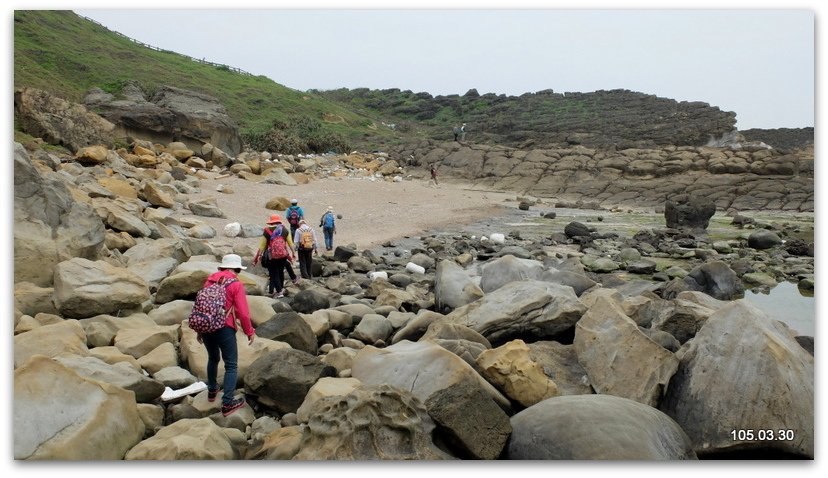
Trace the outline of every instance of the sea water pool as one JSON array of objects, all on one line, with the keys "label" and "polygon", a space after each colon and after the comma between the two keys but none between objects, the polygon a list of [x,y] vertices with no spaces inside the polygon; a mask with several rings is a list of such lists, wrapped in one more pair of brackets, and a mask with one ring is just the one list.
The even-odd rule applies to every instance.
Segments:
[{"label": "sea water pool", "polygon": [[769,317],[783,322],[793,329],[797,331],[799,335],[814,336],[816,316],[815,309],[815,300],[814,296],[805,295],[800,292],[796,284],[789,282],[781,282],[767,293],[755,293],[749,290],[745,292],[744,299],[764,311]]}]

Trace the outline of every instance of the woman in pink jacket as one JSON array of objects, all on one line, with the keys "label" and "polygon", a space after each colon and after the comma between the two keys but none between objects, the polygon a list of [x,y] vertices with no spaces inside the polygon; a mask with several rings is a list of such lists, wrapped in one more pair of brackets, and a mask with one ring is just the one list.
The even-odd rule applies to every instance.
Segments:
[{"label": "woman in pink jacket", "polygon": [[255,336],[255,331],[252,324],[244,286],[238,279],[238,274],[247,267],[242,266],[240,255],[228,254],[223,257],[218,272],[211,274],[207,279],[205,286],[217,283],[226,283],[226,299],[225,308],[228,312],[224,327],[213,332],[198,335],[198,341],[206,346],[208,356],[207,371],[208,401],[214,402],[219,391],[217,380],[218,363],[223,359],[225,368],[221,411],[225,417],[245,405],[244,397],[235,398],[234,394],[237,382],[238,366],[238,351],[236,339],[236,319],[240,323],[243,331],[248,338],[248,344],[252,346]]}]

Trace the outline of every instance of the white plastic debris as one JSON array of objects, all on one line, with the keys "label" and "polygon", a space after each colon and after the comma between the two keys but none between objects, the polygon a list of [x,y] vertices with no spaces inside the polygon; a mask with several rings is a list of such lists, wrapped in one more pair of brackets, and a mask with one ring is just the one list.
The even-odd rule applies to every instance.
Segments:
[{"label": "white plastic debris", "polygon": [[380,279],[384,279],[387,280],[388,276],[387,272],[383,271],[373,271],[368,273],[368,277],[372,280]]},{"label": "white plastic debris", "polygon": [[489,238],[492,242],[499,244],[501,244],[505,243],[505,235],[501,233],[492,233]]},{"label": "white plastic debris", "polygon": [[227,224],[224,228],[224,235],[227,237],[237,237],[241,232],[241,225],[237,222]]},{"label": "white plastic debris", "polygon": [[406,265],[405,269],[409,272],[413,273],[424,274],[425,272],[425,268],[412,262],[408,262]]},{"label": "white plastic debris", "polygon": [[165,387],[165,389],[161,396],[161,400],[165,402],[177,399],[187,395],[195,394],[207,389],[207,385],[203,382],[197,382],[179,390],[174,390],[169,387]]}]

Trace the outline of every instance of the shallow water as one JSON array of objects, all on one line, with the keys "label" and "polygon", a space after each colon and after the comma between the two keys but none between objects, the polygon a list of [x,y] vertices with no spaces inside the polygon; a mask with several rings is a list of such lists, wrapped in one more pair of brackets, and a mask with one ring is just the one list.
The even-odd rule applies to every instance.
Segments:
[{"label": "shallow water", "polygon": [[744,299],[762,310],[771,318],[782,321],[798,332],[799,335],[814,336],[815,332],[815,297],[803,295],[799,290],[796,284],[789,282],[781,282],[767,293],[756,293],[746,290]]},{"label": "shallow water", "polygon": [[[460,226],[454,229],[442,228],[431,230],[426,234],[451,235],[459,231],[479,236],[488,235],[494,232],[507,234],[511,231],[518,230],[524,239],[539,239],[547,236],[552,232],[563,232],[565,225],[572,221],[577,221],[596,228],[600,233],[615,232],[628,237],[645,228],[665,228],[663,214],[598,211],[562,208],[547,208],[557,213],[557,218],[550,220],[539,217],[545,210],[523,211],[515,208],[509,208],[506,214]],[[757,293],[747,290],[744,299],[761,309],[771,318],[782,321],[801,335],[815,336],[815,301],[813,294],[803,295],[794,283],[782,282],[766,293]],[[750,231],[740,230],[730,225],[732,219],[717,211],[708,228],[711,238],[720,239],[733,239]],[[794,223],[801,223],[812,235],[813,225],[813,216],[790,214],[783,218]],[[393,241],[395,245],[403,249],[421,246],[419,235]],[[773,216],[769,213],[765,216],[754,212],[751,216],[764,220]],[[381,254],[388,251],[379,246],[375,251]]]}]

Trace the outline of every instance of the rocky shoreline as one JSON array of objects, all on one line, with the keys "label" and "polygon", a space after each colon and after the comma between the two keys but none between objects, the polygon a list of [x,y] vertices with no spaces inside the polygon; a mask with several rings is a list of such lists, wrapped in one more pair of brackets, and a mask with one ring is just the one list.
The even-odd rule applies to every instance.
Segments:
[{"label": "rocky shoreline", "polygon": [[[267,297],[264,270],[255,266],[242,273],[258,338],[251,347],[239,334],[239,391],[249,398],[246,407],[225,418],[203,392],[164,401],[165,389],[180,390],[206,379],[206,352],[186,323],[194,295],[225,253],[235,252],[250,264],[252,248],[224,244],[198,219],[218,213],[214,202],[190,199],[215,164],[182,147],[135,143],[130,150],[81,150],[70,160],[15,146],[15,214],[14,457],[33,460],[326,459],[362,460],[383,459],[567,459],[672,460],[751,455],[778,458],[814,458],[813,337],[802,336],[739,297],[752,282],[795,280],[803,287],[813,286],[813,225],[766,222],[735,213],[706,231],[648,226],[629,232],[613,230],[614,210],[598,211],[592,222],[549,215],[542,200],[520,198],[514,217],[543,223],[537,234],[496,222],[482,223],[485,234],[452,230],[409,237],[364,251],[343,244],[314,261],[314,278],[288,287],[285,299]],[[223,173],[253,179],[295,180],[298,161],[286,157],[274,161],[259,155],[227,159]],[[352,154],[349,168],[323,163],[345,174],[368,164],[391,182],[401,171],[387,159]],[[320,165],[305,162],[304,175]],[[62,401],[52,399],[53,390],[62,390]]]}]

